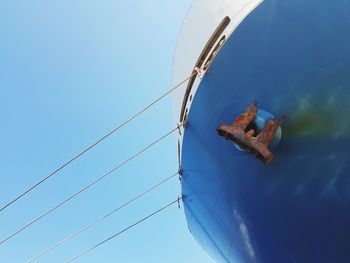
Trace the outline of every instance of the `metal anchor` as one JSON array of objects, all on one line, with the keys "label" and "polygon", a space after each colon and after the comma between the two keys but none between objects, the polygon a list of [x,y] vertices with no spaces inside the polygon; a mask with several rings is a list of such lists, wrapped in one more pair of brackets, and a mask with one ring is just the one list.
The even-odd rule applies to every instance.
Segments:
[{"label": "metal anchor", "polygon": [[257,112],[257,103],[255,100],[248,108],[237,117],[231,125],[221,124],[217,129],[218,134],[226,139],[230,140],[237,144],[243,149],[248,152],[249,152],[265,163],[270,163],[273,159],[273,155],[268,147],[270,144],[276,132],[280,126],[284,118],[284,116],[274,119],[268,120],[262,130],[259,132],[254,128],[253,121],[255,119]]}]

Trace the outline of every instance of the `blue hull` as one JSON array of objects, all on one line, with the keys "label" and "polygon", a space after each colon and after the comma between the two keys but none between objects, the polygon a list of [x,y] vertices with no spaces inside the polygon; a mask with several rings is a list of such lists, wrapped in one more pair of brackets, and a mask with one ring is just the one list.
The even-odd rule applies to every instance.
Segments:
[{"label": "blue hull", "polygon": [[[229,39],[216,57],[202,81],[194,98],[189,114],[182,147],[182,183],[185,211],[189,227],[193,235],[208,253],[219,262],[255,262],[272,263],[317,262],[350,263],[350,43],[350,0],[266,0],[251,14],[242,23]],[[230,122],[254,100],[258,100],[258,107],[277,116],[288,115],[282,126],[282,141],[273,151],[275,157],[272,163],[267,166],[250,155],[238,150],[228,141],[217,135],[216,129],[219,124]]]}]

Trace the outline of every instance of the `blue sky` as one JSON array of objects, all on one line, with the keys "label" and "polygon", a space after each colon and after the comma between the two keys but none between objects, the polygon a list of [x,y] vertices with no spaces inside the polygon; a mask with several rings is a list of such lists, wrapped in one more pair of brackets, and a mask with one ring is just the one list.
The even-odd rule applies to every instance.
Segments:
[{"label": "blue sky", "polygon": [[[5,203],[123,121],[142,107],[170,88],[172,60],[177,36],[191,0],[169,1],[38,1],[11,1],[3,0],[0,4],[0,148],[1,204]],[[176,136],[171,136],[136,160],[47,217],[0,246],[0,263],[23,262],[39,252],[114,208],[177,170]],[[173,128],[172,106],[170,96],[103,143],[0,214],[0,238],[4,238],[26,223],[115,166],[143,147]],[[194,240],[188,230],[183,210],[174,206],[83,257],[79,262],[213,262]],[[61,262],[77,254],[176,198],[180,192],[179,181],[175,178],[158,190],[42,258],[37,262]]]}]

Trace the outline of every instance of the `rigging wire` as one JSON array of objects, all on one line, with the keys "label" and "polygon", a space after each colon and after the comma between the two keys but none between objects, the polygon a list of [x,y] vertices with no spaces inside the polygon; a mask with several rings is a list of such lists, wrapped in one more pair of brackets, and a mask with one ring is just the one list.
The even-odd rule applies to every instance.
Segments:
[{"label": "rigging wire", "polygon": [[[108,176],[129,162],[134,159],[153,146],[171,134],[178,129],[179,126],[178,126],[156,140],[127,159],[123,162],[118,165],[111,170],[96,179],[67,198],[47,211],[19,229],[10,235],[0,241],[0,245],[7,241],[21,232],[38,221],[46,216],[66,203],[83,192],[96,184],[100,181]],[[184,124],[180,124],[180,128],[182,125]]]},{"label": "rigging wire", "polygon": [[107,242],[118,236],[123,233],[127,231],[146,220],[169,207],[174,204],[178,202],[182,198],[180,197],[159,209],[143,218],[130,225],[117,233],[100,242],[93,246],[88,249],[64,262],[64,263],[68,263],[74,261],[79,258],[85,255],[91,251],[97,248]]},{"label": "rigging wire", "polygon": [[109,137],[114,133],[133,120],[143,113],[179,87],[187,81],[194,76],[198,74],[196,71],[179,83],[162,95],[152,102],[130,117],[125,121],[112,130],[92,144],[86,148],[69,160],[64,163],[45,177],[40,180],[36,183],[23,192],[18,195],[0,208],[0,212],[1,212],[10,206],[18,200],[36,188],[51,177],[70,164],[79,158],[87,152],[103,141]]},{"label": "rigging wire", "polygon": [[177,172],[159,182],[133,198],[116,208],[106,214],[98,219],[85,226],[79,230],[68,236],[60,241],[49,247],[45,250],[41,252],[25,262],[26,263],[30,263],[41,257],[56,248],[60,246],[66,242],[81,234],[83,232],[94,226],[103,220],[120,210],[125,207],[134,202],[146,194],[157,188],[174,177],[179,173]]}]

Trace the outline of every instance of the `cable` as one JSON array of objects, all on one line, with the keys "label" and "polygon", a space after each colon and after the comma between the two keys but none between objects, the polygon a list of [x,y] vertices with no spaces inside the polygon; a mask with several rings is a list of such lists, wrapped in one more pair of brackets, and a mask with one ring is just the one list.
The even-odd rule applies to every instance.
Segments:
[{"label": "cable", "polygon": [[176,200],[166,205],[161,208],[138,221],[125,228],[119,232],[111,236],[95,245],[86,250],[80,254],[71,258],[63,263],[68,263],[73,261],[81,257],[100,246],[105,243],[109,241],[123,233],[139,224],[144,221],[148,219],[158,213],[162,211],[175,203],[179,202],[179,198],[176,199]]},{"label": "cable", "polygon": [[30,263],[34,261],[44,255],[56,248],[60,246],[64,243],[68,241],[97,224],[108,217],[130,204],[156,188],[160,186],[178,174],[178,172],[177,172],[172,175],[164,179],[160,182],[153,186],[149,188],[135,197],[126,202],[103,216],[87,225],[79,230],[58,242],[48,248],[30,259],[24,263]]},{"label": "cable", "polygon": [[108,172],[101,176],[72,195],[50,209],[49,210],[33,220],[29,223],[19,229],[4,239],[0,241],[0,245],[7,241],[27,228],[46,216],[66,203],[75,197],[89,188],[93,186],[100,181],[111,174],[115,171],[129,162],[162,140],[171,134],[179,128],[177,127],[176,127],[161,137],[132,156]]},{"label": "cable", "polygon": [[114,133],[130,122],[151,107],[168,95],[188,80],[194,76],[198,74],[195,72],[181,82],[159,97],[151,103],[142,109],[115,128],[95,142],[86,148],[78,154],[63,164],[55,170],[39,181],[17,196],[9,202],[0,208],[0,212],[1,212],[8,207],[27,194],[33,190],[48,179],[64,168],[77,159],[94,147],[98,144],[106,139]]}]

